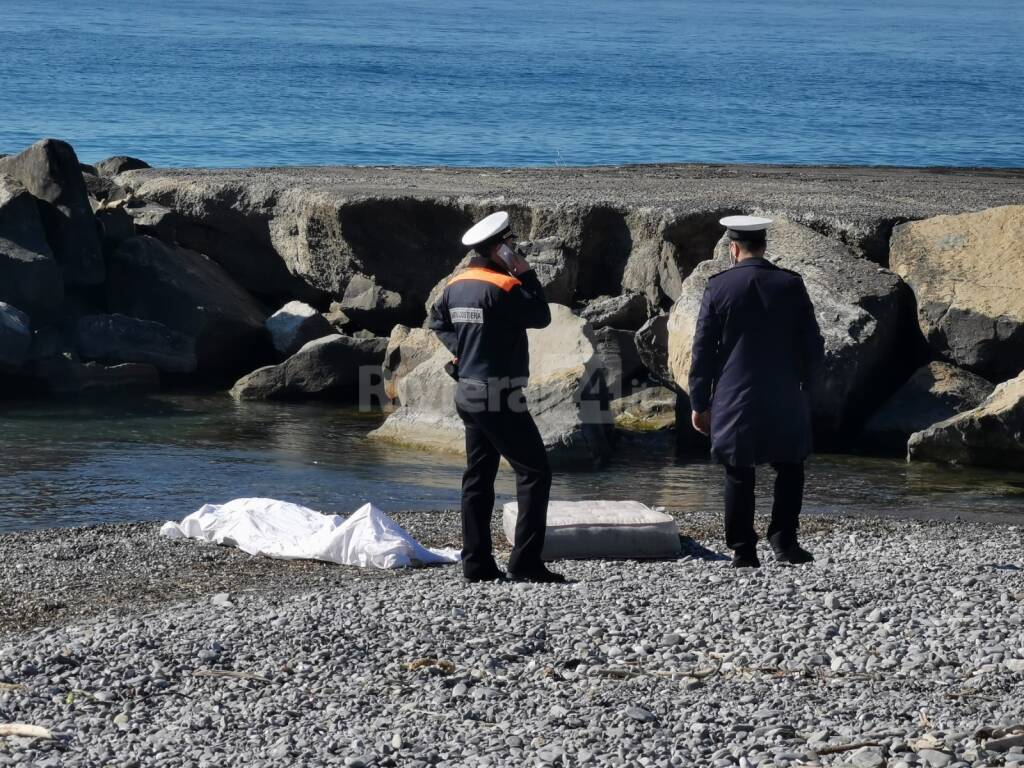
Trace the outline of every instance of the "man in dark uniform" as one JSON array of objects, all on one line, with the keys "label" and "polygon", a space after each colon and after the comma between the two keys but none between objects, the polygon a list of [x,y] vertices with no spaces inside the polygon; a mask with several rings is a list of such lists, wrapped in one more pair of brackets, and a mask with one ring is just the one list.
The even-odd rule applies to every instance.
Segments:
[{"label": "man in dark uniform", "polygon": [[725,525],[727,545],[734,551],[733,567],[758,567],[754,521],[755,465],[771,463],[777,474],[768,538],[778,561],[795,564],[813,561],[813,556],[798,544],[797,533],[804,486],[804,461],[812,449],[808,388],[824,356],[823,341],[805,285],[797,273],[775,266],[764,258],[766,243],[765,231],[772,219],[748,216],[729,216],[720,221],[726,227],[733,267],[711,277],[705,290],[695,330],[689,384],[693,425],[699,431],[712,437],[712,457],[726,466]]},{"label": "man in dark uniform", "polygon": [[565,578],[547,569],[541,559],[552,476],[544,443],[529,412],[523,391],[529,376],[527,328],[544,328],[552,319],[538,276],[515,247],[516,241],[506,212],[497,212],[480,221],[464,234],[462,244],[475,247],[477,256],[448,282],[439,301],[432,308],[428,323],[455,358],[447,369],[458,381],[455,398],[457,411],[465,426],[467,465],[462,484],[463,568],[465,578],[472,582],[505,579],[493,556],[490,527],[495,501],[494,482],[502,455],[515,470],[518,506],[514,545],[508,563],[508,578],[519,581],[563,582]]}]

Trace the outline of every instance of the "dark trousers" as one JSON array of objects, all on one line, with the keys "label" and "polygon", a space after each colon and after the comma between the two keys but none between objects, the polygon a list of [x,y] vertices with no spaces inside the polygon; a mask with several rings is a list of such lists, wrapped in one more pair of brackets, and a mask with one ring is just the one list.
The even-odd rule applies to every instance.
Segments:
[{"label": "dark trousers", "polygon": [[[758,540],[754,527],[755,497],[755,468],[725,465],[726,478],[725,497],[725,529],[727,546],[733,550],[754,549]],[[804,485],[804,466],[802,462],[789,463],[775,463],[771,465],[776,472],[774,491],[774,501],[767,536],[773,546],[788,546],[796,542]]]},{"label": "dark trousers", "polygon": [[496,569],[492,551],[491,522],[495,500],[494,484],[501,456],[505,458],[515,471],[518,507],[514,544],[507,568],[514,573],[525,573],[540,566],[552,476],[544,443],[527,407],[521,388],[488,393],[471,382],[460,381],[456,397],[457,410],[464,423],[467,464],[462,486],[463,569],[466,576],[484,575]]}]

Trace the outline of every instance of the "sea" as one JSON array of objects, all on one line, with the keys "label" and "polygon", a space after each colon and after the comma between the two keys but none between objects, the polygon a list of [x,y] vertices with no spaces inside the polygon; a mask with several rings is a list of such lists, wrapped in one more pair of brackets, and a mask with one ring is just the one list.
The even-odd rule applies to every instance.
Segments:
[{"label": "sea", "polygon": [[[1024,2],[1013,0],[875,2],[871,0],[618,0],[463,0],[193,0],[74,3],[57,0],[0,0],[0,153],[15,153],[44,136],[67,140],[85,163],[124,153],[163,167],[229,167],[293,165],[548,166],[687,162],[1021,167],[1024,160]],[[458,507],[461,459],[374,444],[365,437],[384,417],[321,404],[236,404],[227,395],[178,393],[131,400],[0,403],[0,532],[104,522],[179,519],[203,504],[243,496],[272,496],[344,515],[369,500],[386,510]],[[897,460],[817,455],[810,462],[806,511],[824,514],[988,519],[1014,524],[1024,522],[1024,474],[914,465]],[[683,512],[721,508],[721,471],[704,459],[677,456],[670,437],[654,435],[624,446],[604,471],[557,474],[554,498],[632,498]],[[498,481],[499,502],[514,498],[513,478],[504,471]]]},{"label": "sea", "polygon": [[613,0],[173,0],[97,3],[60,0],[0,0],[0,152],[14,153],[45,135],[68,140],[87,163],[114,154],[131,154],[159,166],[211,167],[348,164],[371,165],[538,166],[685,162],[1020,167],[1024,161],[1024,4],[1018,0]]}]

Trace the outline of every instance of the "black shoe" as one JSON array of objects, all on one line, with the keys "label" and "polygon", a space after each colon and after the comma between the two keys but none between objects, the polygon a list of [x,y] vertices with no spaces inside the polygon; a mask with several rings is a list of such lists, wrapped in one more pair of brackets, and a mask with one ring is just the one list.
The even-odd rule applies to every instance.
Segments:
[{"label": "black shoe", "polygon": [[735,551],[731,563],[731,567],[736,568],[759,568],[761,564],[757,555],[756,550],[752,549],[741,549]]},{"label": "black shoe", "polygon": [[516,582],[550,583],[559,584],[566,583],[566,578],[562,575],[551,571],[544,565],[539,566],[522,572],[509,572],[508,577],[511,581]]},{"label": "black shoe", "polygon": [[802,564],[815,561],[813,555],[808,551],[804,549],[794,541],[791,545],[785,546],[773,547],[776,560],[783,563],[792,564]]},{"label": "black shoe", "polygon": [[505,573],[499,569],[495,569],[472,574],[464,574],[465,580],[470,583],[489,582],[505,582],[507,578]]}]

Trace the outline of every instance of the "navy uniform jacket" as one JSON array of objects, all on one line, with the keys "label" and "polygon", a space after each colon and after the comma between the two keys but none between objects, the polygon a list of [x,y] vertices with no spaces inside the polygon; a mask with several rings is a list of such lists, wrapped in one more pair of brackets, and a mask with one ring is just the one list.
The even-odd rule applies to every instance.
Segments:
[{"label": "navy uniform jacket", "polygon": [[823,341],[805,285],[798,274],[778,267],[762,258],[749,258],[710,278],[703,297],[693,341],[689,388],[692,409],[699,412],[711,409],[712,456],[720,462],[735,466],[751,466],[762,463],[803,461],[811,452],[811,432],[808,388],[824,356]]},{"label": "navy uniform jacket", "polygon": [[427,326],[436,332],[443,343],[458,360],[459,379],[469,378],[504,386],[525,386],[529,375],[527,328],[542,328],[550,323],[551,317],[543,289],[535,272],[531,269],[516,277],[495,267],[489,260],[477,257],[471,260],[468,268],[458,273],[450,279],[437,303],[432,307]]}]

